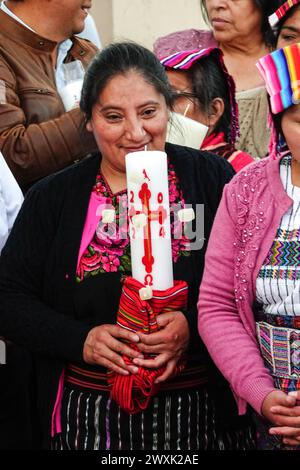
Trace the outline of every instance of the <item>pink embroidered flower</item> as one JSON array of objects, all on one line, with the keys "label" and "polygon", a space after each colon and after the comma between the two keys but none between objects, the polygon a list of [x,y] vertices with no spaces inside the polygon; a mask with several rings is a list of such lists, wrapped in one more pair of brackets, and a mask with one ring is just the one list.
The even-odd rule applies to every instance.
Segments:
[{"label": "pink embroidered flower", "polygon": [[[113,223],[105,224],[100,221],[97,227],[95,235],[89,246],[80,261],[77,272],[77,278],[80,281],[96,272],[130,272],[131,268],[130,257],[130,251],[128,227],[128,200],[127,193],[121,193],[113,196],[102,175],[98,173],[94,189],[103,199],[105,206],[114,207],[116,212],[116,217]],[[177,262],[179,258],[189,250],[189,241],[184,234],[184,226],[175,215],[171,220],[172,246],[172,253],[173,261]],[[169,169],[169,196],[170,204],[176,213],[175,206],[179,209],[183,208],[185,203],[174,168],[170,164]]]},{"label": "pink embroidered flower", "polygon": [[100,182],[97,182],[95,186],[96,193],[97,191],[100,194],[104,194],[106,190],[105,186]]},{"label": "pink embroidered flower", "polygon": [[95,251],[92,256],[88,253],[86,253],[82,256],[78,267],[77,274],[77,275],[81,281],[84,277],[85,272],[92,272],[100,268],[101,264],[101,253]]},{"label": "pink embroidered flower", "polygon": [[119,258],[114,255],[108,255],[106,256],[102,256],[102,266],[105,272],[117,272],[120,265],[120,261]]},{"label": "pink embroidered flower", "polygon": [[170,204],[171,204],[175,203],[178,199],[179,195],[179,193],[175,184],[171,184],[169,187],[169,196]]},{"label": "pink embroidered flower", "polygon": [[115,223],[104,224],[100,221],[96,230],[96,235],[95,240],[98,245],[103,248],[108,249],[112,247],[112,246],[118,250],[125,248],[129,242],[127,230],[123,228],[121,228]]},{"label": "pink embroidered flower", "polygon": [[172,257],[174,262],[178,262],[177,261],[180,255],[180,248],[181,240],[177,239],[172,239]]}]

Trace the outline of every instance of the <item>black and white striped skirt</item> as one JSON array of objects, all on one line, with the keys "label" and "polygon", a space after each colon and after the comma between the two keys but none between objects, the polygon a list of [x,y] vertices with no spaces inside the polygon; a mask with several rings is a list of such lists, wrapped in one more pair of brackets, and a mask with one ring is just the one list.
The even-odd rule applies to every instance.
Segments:
[{"label": "black and white striped skirt", "polygon": [[108,393],[92,392],[78,389],[67,384],[64,390],[61,412],[62,433],[55,436],[52,443],[52,450],[172,450],[192,451],[197,450],[246,450],[255,448],[255,431],[246,418],[236,418],[234,426],[228,426],[218,414],[215,400],[211,395],[206,387],[189,389],[168,393],[161,393],[152,399],[147,410],[133,415],[129,415],[121,410],[115,402],[111,401]]}]

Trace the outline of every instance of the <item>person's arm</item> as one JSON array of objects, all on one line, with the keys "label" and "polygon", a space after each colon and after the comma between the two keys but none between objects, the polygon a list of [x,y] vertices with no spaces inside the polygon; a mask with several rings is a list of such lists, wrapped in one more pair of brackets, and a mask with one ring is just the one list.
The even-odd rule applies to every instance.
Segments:
[{"label": "person's arm", "polygon": [[5,243],[23,201],[23,196],[21,191],[7,165],[0,151],[0,253]]},{"label": "person's arm", "polygon": [[22,192],[9,168],[4,158],[0,151],[0,178],[2,198],[6,209],[7,218],[8,226],[8,232],[10,232],[24,199]]},{"label": "person's arm", "polygon": [[[48,255],[55,237],[60,213],[60,205],[50,205],[54,202],[48,197],[48,193],[39,189],[34,189],[28,193],[0,257],[0,335],[32,350],[39,353],[71,360],[82,360],[82,350],[85,339],[90,328],[85,325],[57,312],[42,301]],[[65,188],[61,188],[62,193]]]},{"label": "person's arm", "polygon": [[264,365],[255,336],[248,331],[239,314],[236,304],[234,278],[235,274],[234,265],[235,261],[234,252],[235,229],[237,222],[233,210],[234,198],[231,198],[231,192],[234,192],[234,185],[228,185],[225,189],[221,203],[215,219],[206,254],[204,274],[200,289],[200,295],[198,305],[198,322],[199,332],[212,358],[217,366],[231,385],[233,391],[251,405],[257,412],[261,413],[262,404],[267,395],[274,390],[273,380]]},{"label": "person's arm", "polygon": [[[59,234],[59,219],[61,215],[62,202],[64,198],[64,180],[57,191],[58,185],[46,191],[42,184],[34,188],[28,193],[7,243],[0,258],[0,335],[35,352],[49,356],[77,362],[85,361],[90,364],[97,364],[109,367],[116,372],[127,374],[136,371],[123,363],[122,353],[132,358],[140,356],[140,353],[127,346],[128,342],[133,343],[138,339],[132,332],[126,331],[115,325],[103,325],[93,328],[84,322],[76,320],[57,311],[44,301],[43,295],[46,279],[51,282],[46,274],[46,270],[49,253],[55,256],[51,249],[55,239]],[[65,279],[57,279],[58,273],[53,272],[53,282],[64,283]]]},{"label": "person's arm", "polygon": [[[0,147],[9,166],[21,187],[25,187],[44,176],[51,174],[86,156],[97,149],[93,135],[85,129],[84,118],[79,108],[66,112],[54,119],[50,119],[40,123],[27,123],[26,116],[22,108],[22,103],[18,91],[18,85],[16,76],[4,59],[0,54]],[[41,109],[46,106],[49,98],[43,101],[43,90],[35,90],[36,100],[40,100]]]}]

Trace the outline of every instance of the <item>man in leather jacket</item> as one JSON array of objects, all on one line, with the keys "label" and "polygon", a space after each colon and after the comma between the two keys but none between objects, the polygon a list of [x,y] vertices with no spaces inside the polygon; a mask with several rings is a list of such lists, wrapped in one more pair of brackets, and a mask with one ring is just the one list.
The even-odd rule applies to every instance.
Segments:
[{"label": "man in leather jacket", "polygon": [[0,148],[11,170],[23,190],[41,178],[57,171],[83,158],[96,149],[95,141],[85,129],[83,116],[78,107],[66,112],[59,93],[65,84],[62,78],[62,69],[65,64],[76,60],[81,62],[84,69],[98,50],[88,41],[76,37],[84,28],[86,16],[91,5],[91,0],[4,0],[0,7]]}]

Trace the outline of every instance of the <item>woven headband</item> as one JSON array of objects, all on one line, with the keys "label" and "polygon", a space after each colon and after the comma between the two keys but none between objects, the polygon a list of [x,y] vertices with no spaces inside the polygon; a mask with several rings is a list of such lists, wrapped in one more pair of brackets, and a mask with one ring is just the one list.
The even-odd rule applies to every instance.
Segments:
[{"label": "woven headband", "polygon": [[272,28],[276,26],[281,19],[284,18],[290,9],[297,5],[300,5],[300,0],[288,0],[279,8],[278,8],[276,12],[269,16],[269,22]]},{"label": "woven headband", "polygon": [[257,66],[264,79],[268,93],[270,96],[271,109],[274,114],[278,114],[289,107],[300,103],[300,43],[297,43],[275,51],[260,59]]}]

